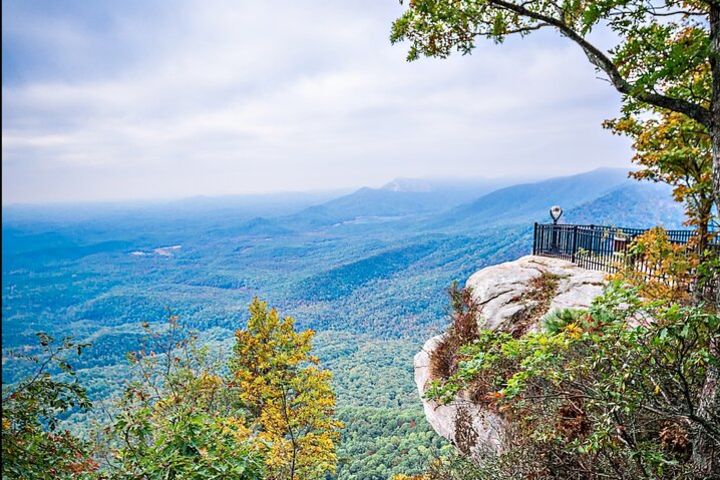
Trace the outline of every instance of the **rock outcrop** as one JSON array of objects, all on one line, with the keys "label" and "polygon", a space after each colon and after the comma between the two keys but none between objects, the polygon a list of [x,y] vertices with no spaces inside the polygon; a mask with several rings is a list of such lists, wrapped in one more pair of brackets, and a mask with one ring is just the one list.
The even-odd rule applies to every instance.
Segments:
[{"label": "rock outcrop", "polygon": [[[478,323],[483,328],[505,331],[529,331],[540,328],[544,316],[556,310],[571,308],[586,308],[602,291],[605,274],[580,268],[567,261],[544,257],[526,256],[517,260],[482,269],[470,277],[465,285],[472,289],[474,299],[481,307]],[[473,402],[462,391],[450,404],[440,405],[423,397],[431,380],[430,358],[443,336],[439,335],[428,340],[414,359],[415,379],[423,404],[426,417],[437,433],[449,440],[462,452],[477,460],[488,454],[499,454],[503,448],[503,434],[506,424],[501,415],[485,409]],[[538,289],[548,290],[541,293]]]}]

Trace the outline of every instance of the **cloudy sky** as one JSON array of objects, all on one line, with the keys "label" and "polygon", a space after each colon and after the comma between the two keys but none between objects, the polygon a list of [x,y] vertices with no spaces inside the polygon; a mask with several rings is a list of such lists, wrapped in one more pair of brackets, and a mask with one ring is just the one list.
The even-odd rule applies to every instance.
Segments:
[{"label": "cloudy sky", "polygon": [[472,56],[405,63],[406,46],[388,44],[390,24],[403,8],[394,0],[323,1],[159,0],[112,1],[2,0],[2,171],[3,203],[160,198],[340,188],[363,185],[378,186],[395,177],[456,177],[547,176],[588,170],[600,166],[627,166],[629,155],[628,142],[601,129],[601,121],[618,113],[619,97],[588,64],[577,47],[549,32],[496,45],[484,41]]}]

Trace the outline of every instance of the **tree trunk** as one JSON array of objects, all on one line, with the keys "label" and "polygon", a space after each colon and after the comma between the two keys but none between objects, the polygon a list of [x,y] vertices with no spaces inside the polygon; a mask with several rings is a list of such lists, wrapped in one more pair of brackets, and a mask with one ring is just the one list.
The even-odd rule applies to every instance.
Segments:
[{"label": "tree trunk", "polygon": [[[709,16],[710,38],[710,64],[712,79],[712,92],[710,110],[711,116],[709,128],[713,150],[713,188],[717,209],[720,214],[720,8],[711,3]],[[698,478],[720,478],[720,444],[704,428],[696,428],[693,448],[692,459]],[[715,422],[720,418],[720,368],[715,364],[709,364],[707,370],[706,376],[698,407],[697,416],[710,423]],[[720,333],[716,333],[710,341],[709,353],[713,357],[720,360]],[[718,272],[714,274],[715,297],[720,306],[720,287],[718,280]]]},{"label": "tree trunk", "polygon": [[[716,255],[715,250],[710,250],[713,234],[710,230],[710,226],[713,215],[714,203],[714,196],[711,191],[708,195],[702,194],[695,201],[696,217],[693,222],[696,227],[695,238],[696,242],[691,247],[698,257],[699,264],[706,263],[713,260],[713,256]],[[717,275],[707,274],[704,270],[696,269],[691,284],[694,305],[699,305],[703,303],[715,301],[715,295],[717,279]]]},{"label": "tree trunk", "polygon": [[[693,447],[692,460],[695,467],[695,472],[698,479],[720,478],[720,444],[703,427],[695,426],[696,439]],[[720,410],[720,396],[718,392],[720,385],[720,369],[716,366],[709,365],[697,412],[698,416],[709,422],[717,421]],[[716,335],[711,341],[710,354],[720,359],[720,335]]]},{"label": "tree trunk", "polygon": [[[711,132],[713,147],[713,189],[714,191],[716,208],[720,213],[720,125],[716,125],[720,122],[713,122],[716,124],[711,128]],[[720,118],[720,108],[714,108],[713,117],[716,119]],[[720,106],[720,100],[716,103]]]},{"label": "tree trunk", "polygon": [[709,129],[712,142],[713,160],[713,186],[715,202],[720,215],[720,7],[713,5],[710,8],[709,18],[710,34],[709,32],[710,48],[710,55],[709,60],[712,79],[712,90],[710,110],[711,115]]}]

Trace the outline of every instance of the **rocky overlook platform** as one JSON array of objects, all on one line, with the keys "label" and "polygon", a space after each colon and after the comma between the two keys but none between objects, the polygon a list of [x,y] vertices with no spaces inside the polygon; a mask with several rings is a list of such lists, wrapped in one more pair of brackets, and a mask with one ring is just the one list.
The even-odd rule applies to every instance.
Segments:
[{"label": "rocky overlook platform", "polygon": [[[481,328],[510,332],[517,331],[526,332],[539,328],[545,315],[557,310],[587,308],[602,291],[605,280],[605,273],[581,268],[568,261],[538,256],[526,256],[517,260],[485,268],[472,275],[465,284],[472,289],[473,297],[481,307],[477,321]],[[443,337],[439,335],[428,340],[414,358],[415,381],[422,400],[426,417],[436,432],[453,443],[460,451],[476,460],[489,453],[500,453],[503,448],[503,433],[505,429],[505,420],[497,413],[489,411],[474,403],[462,392],[450,403],[442,405],[424,398],[426,389],[432,380],[430,365],[432,355]],[[537,294],[539,280],[552,277],[553,288],[548,298]]]}]

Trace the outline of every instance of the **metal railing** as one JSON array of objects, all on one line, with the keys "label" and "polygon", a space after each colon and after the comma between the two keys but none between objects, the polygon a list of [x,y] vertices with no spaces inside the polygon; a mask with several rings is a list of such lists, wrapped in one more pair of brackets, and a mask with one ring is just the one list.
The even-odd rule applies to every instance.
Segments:
[{"label": "metal railing", "polygon": [[[637,270],[643,272],[652,277],[653,273],[650,266],[644,265],[641,259],[628,254],[628,250],[634,239],[649,230],[643,229],[589,225],[545,224],[536,223],[534,230],[533,254],[560,258],[568,260],[583,268],[613,273],[630,264]],[[688,245],[696,232],[692,230],[666,230],[669,240],[676,244]],[[720,236],[715,235],[709,246],[720,254]],[[688,247],[688,254],[693,251]]]}]

